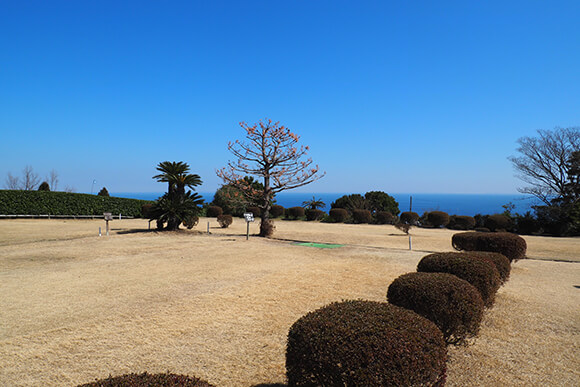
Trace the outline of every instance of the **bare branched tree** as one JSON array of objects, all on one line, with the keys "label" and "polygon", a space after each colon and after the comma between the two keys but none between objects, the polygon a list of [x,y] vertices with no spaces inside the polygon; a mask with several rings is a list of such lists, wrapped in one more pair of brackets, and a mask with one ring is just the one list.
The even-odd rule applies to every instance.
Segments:
[{"label": "bare branched tree", "polygon": [[49,177],[45,179],[49,182],[50,188],[53,191],[57,191],[59,179],[58,177],[58,173],[53,169],[54,170],[51,170]]},{"label": "bare branched tree", "polygon": [[572,153],[580,149],[580,128],[574,127],[572,128],[556,128],[552,131],[546,130],[538,130],[538,137],[523,137],[517,140],[519,146],[517,150],[521,155],[517,157],[513,156],[508,158],[518,173],[517,177],[530,185],[517,189],[523,193],[533,195],[548,205],[555,199],[561,198],[565,194],[569,171],[569,163]]},{"label": "bare branched tree", "polygon": [[[251,126],[243,122],[239,125],[246,131],[246,143],[239,140],[228,144],[228,150],[236,157],[238,161],[229,161],[227,166],[216,172],[223,181],[241,190],[249,197],[254,197],[259,193],[260,201],[261,215],[260,236],[266,237],[272,235],[273,229],[269,215],[272,204],[272,200],[277,193],[309,184],[323,177],[325,173],[319,174],[319,166],[314,166],[311,158],[303,160],[309,150],[308,146],[296,147],[300,138],[278,122],[267,119]],[[243,177],[247,175],[257,176],[263,180],[263,190],[254,193],[255,188],[244,182]]]},{"label": "bare branched tree", "polygon": [[5,181],[5,187],[9,190],[20,190],[21,188],[20,181],[19,177],[11,176],[13,175],[9,172]]},{"label": "bare branched tree", "polygon": [[23,169],[22,174],[22,188],[27,191],[36,190],[38,187],[40,183],[40,179],[38,175],[39,174],[36,174],[31,166],[27,166]]}]

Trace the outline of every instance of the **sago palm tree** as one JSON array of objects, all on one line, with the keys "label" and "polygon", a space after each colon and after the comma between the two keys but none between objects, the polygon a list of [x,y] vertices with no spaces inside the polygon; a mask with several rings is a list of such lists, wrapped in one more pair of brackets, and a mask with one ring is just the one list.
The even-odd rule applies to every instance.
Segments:
[{"label": "sago palm tree", "polygon": [[181,195],[185,194],[185,187],[188,187],[194,190],[194,187],[202,184],[202,181],[199,175],[195,174],[189,174],[190,167],[187,163],[181,162],[173,162],[166,161],[159,163],[156,169],[162,173],[154,176],[153,178],[160,182],[168,182],[168,193],[171,197],[174,194]]},{"label": "sago palm tree", "polygon": [[189,164],[182,162],[173,162],[165,161],[158,164],[156,169],[161,173],[152,177],[158,181],[168,183],[168,190],[166,194],[157,200],[151,212],[150,219],[156,219],[161,226],[166,223],[166,230],[177,230],[181,223],[196,216],[200,210],[199,206],[203,204],[203,200],[199,194],[186,191],[186,187],[193,189],[202,183],[200,176],[196,174],[192,174],[188,173],[190,169]]},{"label": "sago palm tree", "polygon": [[312,200],[305,201],[303,202],[303,206],[305,209],[309,209],[314,210],[325,207],[326,204],[320,199],[316,199],[314,195],[312,199]]}]

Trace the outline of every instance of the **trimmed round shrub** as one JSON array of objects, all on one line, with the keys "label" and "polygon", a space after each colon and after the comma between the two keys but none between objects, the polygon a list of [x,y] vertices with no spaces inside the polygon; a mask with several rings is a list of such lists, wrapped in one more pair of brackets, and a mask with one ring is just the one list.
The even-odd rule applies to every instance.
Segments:
[{"label": "trimmed round shrub", "polygon": [[317,209],[307,209],[305,210],[306,220],[309,221],[316,221],[320,220],[324,217],[325,213],[324,211]]},{"label": "trimmed round shrub", "polygon": [[527,246],[526,241],[521,237],[515,234],[509,233],[474,232],[455,233],[452,237],[452,245],[456,250],[497,252],[507,257],[511,262],[516,261],[525,257]]},{"label": "trimmed round shrub", "polygon": [[417,267],[418,272],[431,272],[447,273],[455,275],[460,278],[465,280],[475,287],[480,293],[485,306],[490,307],[494,304],[495,295],[501,284],[500,275],[492,262],[474,259],[468,257],[461,253],[436,253],[428,255],[421,259]]},{"label": "trimmed round shrub", "polygon": [[446,273],[415,272],[402,275],[393,281],[388,289],[387,298],[390,303],[413,311],[435,323],[441,330],[447,343],[454,344],[464,343],[466,339],[477,335],[483,315],[484,305],[481,295],[475,287],[468,282],[454,275]]},{"label": "trimmed round shrub", "polygon": [[[187,229],[191,229],[198,224],[199,220],[199,217],[196,215],[193,215],[189,216],[183,220],[183,224]],[[159,227],[159,222],[158,225]]]},{"label": "trimmed round shrub", "polygon": [[367,223],[371,223],[372,221],[372,215],[370,211],[369,210],[359,209],[354,209],[353,211],[352,209],[352,214],[353,222],[358,224]]},{"label": "trimmed round shrub", "polygon": [[404,223],[412,225],[416,225],[419,219],[420,218],[418,214],[414,212],[402,212],[399,217],[401,223]]},{"label": "trimmed round shrub", "polygon": [[261,210],[259,207],[253,206],[249,206],[251,207],[247,207],[245,212],[248,213],[252,213],[255,219],[261,216]]},{"label": "trimmed round shrub", "polygon": [[500,276],[501,284],[505,283],[509,278],[511,270],[511,266],[510,262],[508,258],[502,254],[493,252],[470,251],[468,252],[464,252],[465,255],[471,258],[482,259],[489,261],[494,264]]},{"label": "trimmed round shrub", "polygon": [[394,224],[397,220],[396,216],[391,213],[387,211],[381,211],[376,213],[376,222],[379,224]]},{"label": "trimmed round shrub", "polygon": [[283,214],[284,216],[285,209],[283,206],[279,205],[272,205],[271,209],[270,210],[270,214],[272,218],[277,218],[282,216]]},{"label": "trimmed round shrub", "polygon": [[337,223],[343,223],[347,221],[349,216],[348,211],[342,208],[333,208],[329,210],[329,215],[332,220]]},{"label": "trimmed round shrub", "polygon": [[486,218],[484,223],[485,227],[492,231],[504,231],[508,230],[512,228],[512,223],[510,219],[506,215],[500,214],[494,214],[496,215],[491,215]]},{"label": "trimmed round shrub", "polygon": [[223,228],[227,228],[233,223],[233,219],[232,215],[226,215],[228,214],[224,215],[221,215],[217,216],[217,220],[221,227]]},{"label": "trimmed round shrub", "polygon": [[206,215],[208,217],[217,217],[223,214],[223,211],[221,207],[217,206],[210,206],[207,208]]},{"label": "trimmed round shrub", "polygon": [[287,218],[297,220],[295,219],[303,218],[305,215],[305,211],[303,207],[293,207],[286,209],[286,214]]},{"label": "trimmed round shrub", "polygon": [[168,373],[160,374],[149,374],[146,372],[142,374],[138,374],[132,373],[114,377],[109,377],[105,379],[97,380],[94,382],[80,385],[76,387],[137,387],[154,386],[177,387],[214,387],[214,386],[205,381],[195,377]]},{"label": "trimmed round shrub", "polygon": [[470,216],[455,215],[450,217],[450,221],[448,225],[448,228],[458,230],[470,230],[474,228],[476,223],[474,218]]},{"label": "trimmed round shrub", "polygon": [[301,317],[289,330],[286,354],[286,365],[288,386],[381,386],[402,385],[441,386],[445,384],[447,352],[442,333],[435,324],[411,311],[383,302],[357,300],[333,303]]},{"label": "trimmed round shrub", "polygon": [[449,222],[450,219],[448,214],[444,212],[440,211],[431,211],[433,212],[429,212],[427,216],[427,220],[432,226],[437,228],[446,226]]}]

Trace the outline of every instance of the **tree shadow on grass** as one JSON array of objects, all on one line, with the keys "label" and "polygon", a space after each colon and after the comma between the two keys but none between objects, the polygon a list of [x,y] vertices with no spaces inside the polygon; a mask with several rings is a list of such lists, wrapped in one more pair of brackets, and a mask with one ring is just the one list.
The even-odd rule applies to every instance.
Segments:
[{"label": "tree shadow on grass", "polygon": [[289,386],[287,384],[279,383],[261,383],[259,384],[253,385],[250,387],[285,387]]},{"label": "tree shadow on grass", "polygon": [[116,231],[117,234],[123,234],[121,235],[128,234],[146,233],[150,233],[158,231],[155,229],[147,230],[149,229],[116,229],[112,228],[111,231]]}]

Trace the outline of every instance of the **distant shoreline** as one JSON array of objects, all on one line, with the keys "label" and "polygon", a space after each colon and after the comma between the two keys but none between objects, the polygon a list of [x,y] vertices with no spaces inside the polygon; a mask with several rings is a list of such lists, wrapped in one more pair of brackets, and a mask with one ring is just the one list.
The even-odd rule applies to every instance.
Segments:
[{"label": "distant shoreline", "polygon": [[[400,212],[409,211],[410,199],[412,195],[412,211],[416,212],[421,215],[425,212],[436,210],[446,212],[451,215],[466,215],[473,216],[477,214],[481,215],[500,213],[504,211],[503,205],[510,203],[515,204],[515,209],[511,212],[523,214],[528,211],[533,211],[532,206],[541,204],[533,197],[521,194],[433,194],[421,193],[417,194],[401,193],[391,194],[399,204]],[[327,205],[322,209],[328,212],[333,201],[340,197],[350,193],[322,193],[284,192],[277,195],[276,203],[287,208],[297,206],[301,206],[304,201],[312,199],[313,196],[323,201]],[[128,192],[112,192],[110,196],[148,200],[154,200],[163,195],[163,192],[134,193]],[[213,200],[214,193],[199,192],[207,203]]]}]

